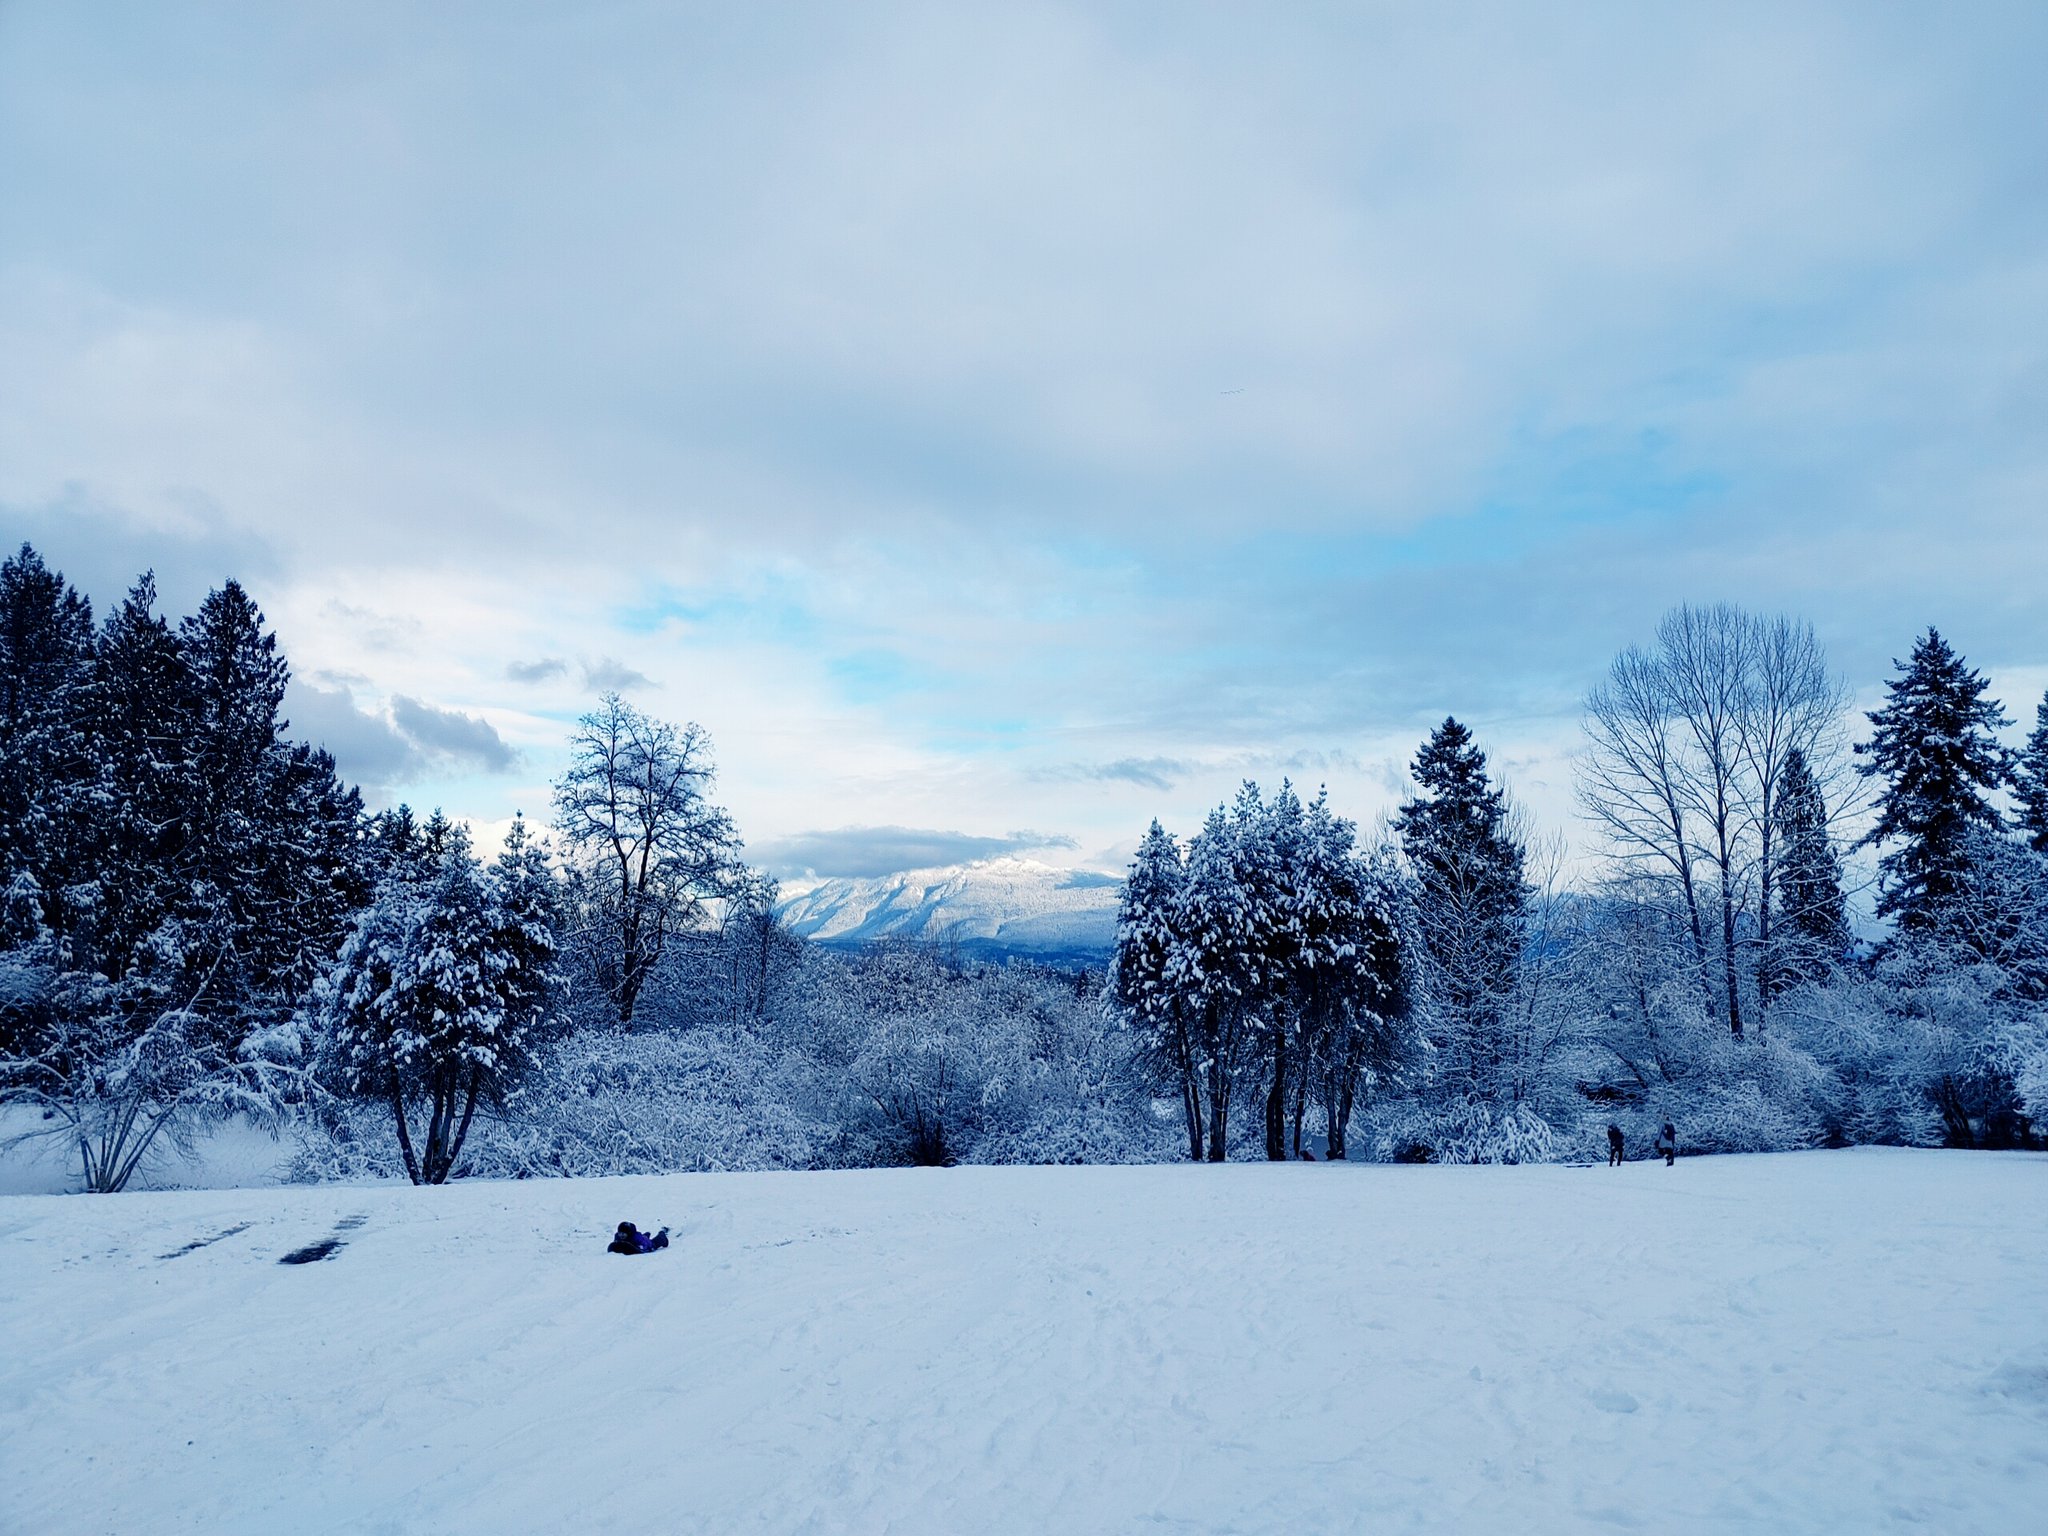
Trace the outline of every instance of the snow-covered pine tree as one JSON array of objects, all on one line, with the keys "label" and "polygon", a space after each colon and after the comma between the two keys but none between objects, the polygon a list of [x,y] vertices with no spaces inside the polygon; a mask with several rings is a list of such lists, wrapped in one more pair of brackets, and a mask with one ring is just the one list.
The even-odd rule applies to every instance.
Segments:
[{"label": "snow-covered pine tree", "polygon": [[10,932],[35,948],[28,1009],[6,1009],[2,1092],[38,1103],[79,1149],[88,1188],[119,1188],[157,1140],[209,1115],[270,1115],[294,1066],[286,1021],[334,950],[367,890],[359,871],[360,804],[324,754],[280,740],[284,663],[253,604],[230,582],[175,634],[155,612],[154,581],[143,576],[94,638],[88,608],[26,548],[0,572],[0,792],[22,802],[0,808],[0,855]]},{"label": "snow-covered pine tree", "polygon": [[188,890],[187,922],[215,935],[220,948],[205,961],[227,955],[214,989],[252,1024],[282,1018],[331,959],[357,909],[369,896],[359,796],[340,782],[328,754],[284,739],[287,723],[279,714],[290,668],[255,602],[231,579],[214,591],[178,631],[191,692],[180,871]]},{"label": "snow-covered pine tree", "polygon": [[1303,815],[1292,887],[1297,908],[1298,942],[1293,962],[1291,1010],[1301,1032],[1300,1061],[1295,1072],[1292,1123],[1293,1151],[1300,1155],[1306,1106],[1313,1096],[1324,1113],[1329,1158],[1345,1159],[1347,1127],[1358,1089],[1385,1080],[1405,1051],[1406,1005],[1398,924],[1388,895],[1392,872],[1358,857],[1355,824],[1331,812],[1325,792],[1320,792]]},{"label": "snow-covered pine tree", "polygon": [[1284,780],[1278,793],[1263,808],[1250,801],[1257,835],[1241,844],[1248,856],[1242,878],[1252,896],[1263,947],[1255,1016],[1268,1074],[1265,1120],[1266,1156],[1271,1161],[1286,1160],[1289,1105],[1303,1061],[1304,1022],[1299,1004],[1298,984],[1306,956],[1308,929],[1328,894],[1314,887],[1304,848],[1304,810],[1290,783]]},{"label": "snow-covered pine tree", "polygon": [[1778,994],[1800,981],[1822,981],[1846,955],[1850,942],[1840,864],[1830,831],[1827,805],[1803,752],[1796,748],[1787,756],[1773,813],[1775,825],[1774,920],[1758,981],[1766,996]]},{"label": "snow-covered pine tree", "polygon": [[2048,854],[2048,691],[2037,706],[2036,722],[2015,762],[2013,773],[2014,786],[2020,805],[2019,821],[2034,852]]},{"label": "snow-covered pine tree", "polygon": [[1485,756],[1462,724],[1448,717],[1418,752],[1411,769],[1421,793],[1400,808],[1394,824],[1414,880],[1419,944],[1442,1069],[1456,1092],[1486,1096],[1492,1092],[1492,1068],[1498,1063],[1500,1014],[1514,985],[1528,895],[1524,849],[1512,831],[1506,793],[1489,781]]},{"label": "snow-covered pine tree", "polygon": [[554,984],[548,871],[538,852],[523,835],[488,876],[479,866],[460,827],[450,828],[428,877],[388,879],[361,917],[319,990],[322,1068],[342,1090],[377,1097],[390,1107],[403,1164],[415,1184],[442,1184],[456,1170],[478,1106],[499,1102],[533,1065],[535,1050],[546,1030]]},{"label": "snow-covered pine tree", "polygon": [[39,893],[43,921],[60,940],[74,931],[91,899],[80,864],[91,847],[86,798],[95,775],[83,715],[92,657],[93,624],[90,604],[26,544],[0,566],[0,889],[27,875]]},{"label": "snow-covered pine tree", "polygon": [[1879,915],[1895,917],[1907,932],[1928,924],[1933,910],[1965,884],[1968,832],[1974,827],[1998,832],[2003,820],[1988,796],[2005,783],[2008,757],[1994,733],[2011,722],[1998,702],[1984,697],[1988,679],[1972,671],[1931,626],[1887,687],[1887,703],[1869,714],[1873,738],[1856,746],[1860,774],[1882,780],[1878,794],[1879,818],[1858,845],[1891,845],[1880,859]]},{"label": "snow-covered pine tree", "polygon": [[1139,1039],[1138,1057],[1158,1087],[1177,1093],[1183,1108],[1191,1160],[1200,1161],[1204,1155],[1203,1058],[1193,1010],[1173,979],[1187,874],[1178,845],[1155,818],[1140,843],[1123,886],[1106,998]]},{"label": "snow-covered pine tree", "polygon": [[1192,1011],[1208,1100],[1208,1161],[1227,1160],[1229,1113],[1238,1080],[1252,1062],[1264,945],[1253,897],[1241,878],[1254,853],[1240,845],[1256,833],[1255,819],[1247,816],[1246,795],[1240,794],[1235,817],[1223,806],[1212,811],[1189,847],[1178,937],[1167,983]]},{"label": "snow-covered pine tree", "polygon": [[491,868],[489,892],[495,914],[499,951],[505,961],[501,984],[507,1018],[529,1036],[529,1047],[538,1040],[542,1024],[552,1019],[560,977],[557,970],[562,917],[561,884],[540,841],[534,837],[521,813],[516,813],[502,849]]},{"label": "snow-covered pine tree", "polygon": [[184,888],[180,860],[187,843],[186,805],[191,778],[192,690],[183,652],[166,621],[155,612],[156,593],[153,575],[144,574],[105,621],[96,646],[89,701],[90,726],[102,772],[97,869],[99,895],[93,966],[118,980],[135,968],[141,946],[179,908]]}]

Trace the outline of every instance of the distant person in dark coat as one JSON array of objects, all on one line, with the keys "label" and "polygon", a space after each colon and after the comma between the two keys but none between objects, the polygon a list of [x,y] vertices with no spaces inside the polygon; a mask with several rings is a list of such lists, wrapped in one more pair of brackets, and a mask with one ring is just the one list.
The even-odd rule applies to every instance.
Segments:
[{"label": "distant person in dark coat", "polygon": [[1621,1166],[1624,1161],[1624,1137],[1621,1128],[1616,1124],[1611,1123],[1607,1128],[1609,1149],[1608,1166]]},{"label": "distant person in dark coat", "polygon": [[669,1246],[668,1230],[664,1227],[651,1237],[639,1231],[631,1221],[620,1222],[612,1242],[608,1246],[607,1252],[635,1255],[653,1252]]},{"label": "distant person in dark coat", "polygon": [[1667,1166],[1672,1166],[1675,1161],[1676,1139],[1675,1126],[1670,1122],[1665,1122],[1656,1142],[1656,1151],[1664,1156]]}]

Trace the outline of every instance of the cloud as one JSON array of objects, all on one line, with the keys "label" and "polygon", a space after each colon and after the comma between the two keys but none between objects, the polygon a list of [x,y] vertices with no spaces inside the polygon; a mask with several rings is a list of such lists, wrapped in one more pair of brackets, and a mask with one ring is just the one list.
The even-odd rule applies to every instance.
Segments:
[{"label": "cloud", "polygon": [[1087,764],[1069,764],[1040,771],[1040,776],[1051,780],[1122,782],[1162,791],[1168,790],[1188,774],[1192,765],[1178,758],[1156,757],[1127,757],[1108,762]]},{"label": "cloud", "polygon": [[[1066,826],[1097,847],[1125,836],[1132,800],[1184,821],[1247,773],[1331,782],[1351,802],[1399,793],[1399,765],[1446,711],[1468,722],[1528,791],[1551,778],[1550,823],[1571,817],[1564,752],[1585,688],[1674,601],[1728,599],[1810,615],[1850,678],[1870,687],[1930,620],[1989,669],[2048,665],[2037,577],[2048,554],[2048,294],[2036,121],[2048,8],[1736,4],[1738,16],[1641,5],[1291,8],[1270,17],[1192,10],[1168,33],[1121,0],[937,8],[879,2],[790,26],[773,4],[705,30],[683,5],[590,11],[571,26],[444,6],[397,38],[360,7],[254,14],[232,27],[139,8],[115,51],[88,7],[26,7],[0,53],[0,143],[11,213],[0,231],[0,514],[105,604],[150,563],[174,612],[232,573],[263,601],[302,673],[374,676],[322,717],[369,775],[505,761],[482,719],[517,719],[541,688],[629,689],[646,709],[713,729],[733,811],[757,837],[854,818],[873,827]],[[472,725],[424,724],[431,751],[358,698],[463,699]],[[451,783],[450,810],[504,815],[514,783]],[[634,101],[632,133],[588,102]]]},{"label": "cloud", "polygon": [[519,763],[518,753],[501,739],[495,728],[481,717],[439,708],[400,694],[391,700],[392,723],[421,752],[453,766],[491,773],[508,772]]},{"label": "cloud", "polygon": [[363,710],[355,702],[352,689],[345,681],[326,689],[303,678],[293,678],[283,703],[291,737],[323,748],[334,757],[337,771],[344,780],[360,784],[374,801],[385,801],[391,788],[406,781],[422,766],[418,748],[398,731],[388,717]]},{"label": "cloud", "polygon": [[635,689],[646,689],[654,687],[652,680],[640,672],[609,656],[602,656],[593,661],[587,660],[581,664],[585,688],[606,692],[623,692]]},{"label": "cloud", "polygon": [[1159,756],[1122,758],[1102,763],[1067,764],[1038,771],[1037,778],[1065,782],[1084,781],[1123,782],[1165,793],[1198,773],[1234,772],[1255,776],[1277,772],[1296,777],[1335,774],[1360,775],[1368,768],[1354,753],[1338,748],[1287,751],[1247,751],[1224,755],[1205,761]]},{"label": "cloud", "polygon": [[766,843],[752,850],[758,862],[779,875],[812,874],[829,877],[874,877],[910,870],[945,866],[1034,850],[1076,848],[1074,838],[1023,831],[1000,837],[894,826],[855,826],[826,831],[804,832]]},{"label": "cloud", "polygon": [[0,542],[7,556],[24,540],[33,544],[48,564],[93,601],[96,614],[103,614],[115,607],[146,568],[155,573],[160,611],[175,625],[180,616],[196,611],[208,592],[234,577],[262,604],[283,584],[283,565],[277,546],[266,536],[239,526],[219,508],[193,499],[180,513],[150,519],[106,501],[75,483],[46,500],[10,503],[0,498],[0,523],[10,530]]},{"label": "cloud", "polygon": [[400,790],[430,773],[447,771],[501,774],[519,765],[519,754],[482,718],[432,706],[403,695],[393,697],[387,711],[375,711],[358,705],[351,680],[321,673],[331,688],[298,676],[289,685],[284,706],[292,737],[324,748],[334,757],[339,775],[360,785],[372,804],[388,803]]},{"label": "cloud", "polygon": [[543,657],[530,662],[513,661],[506,665],[505,674],[510,681],[528,684],[540,683],[566,674],[568,664],[564,659],[557,657]]},{"label": "cloud", "polygon": [[367,607],[331,600],[323,607],[322,616],[346,627],[359,643],[374,651],[387,652],[404,652],[416,649],[420,643],[424,627],[417,618],[409,615],[388,615]]}]

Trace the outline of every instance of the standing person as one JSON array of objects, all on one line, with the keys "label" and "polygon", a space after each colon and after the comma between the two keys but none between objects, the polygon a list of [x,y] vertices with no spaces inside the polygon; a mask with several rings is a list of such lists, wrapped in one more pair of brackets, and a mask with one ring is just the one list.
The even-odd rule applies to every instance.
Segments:
[{"label": "standing person", "polygon": [[1656,1151],[1665,1157],[1667,1167],[1673,1166],[1675,1161],[1676,1139],[1675,1127],[1672,1122],[1666,1121],[1656,1142]]},{"label": "standing person", "polygon": [[1607,1128],[1609,1151],[1608,1163],[1610,1167],[1621,1166],[1624,1161],[1624,1135],[1618,1124],[1611,1123]]}]

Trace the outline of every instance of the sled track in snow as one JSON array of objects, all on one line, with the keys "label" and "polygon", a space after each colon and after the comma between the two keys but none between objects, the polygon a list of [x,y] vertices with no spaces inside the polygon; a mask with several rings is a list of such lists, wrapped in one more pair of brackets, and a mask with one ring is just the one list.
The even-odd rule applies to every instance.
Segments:
[{"label": "sled track in snow", "polygon": [[255,1223],[251,1222],[242,1222],[210,1236],[196,1239],[182,1246],[158,1256],[159,1260],[167,1260],[182,1256],[247,1231]]},{"label": "sled track in snow", "polygon": [[346,1246],[343,1235],[361,1227],[367,1219],[365,1212],[339,1220],[330,1236],[283,1255],[277,1262],[284,1265],[301,1265],[325,1260],[333,1256]]}]

